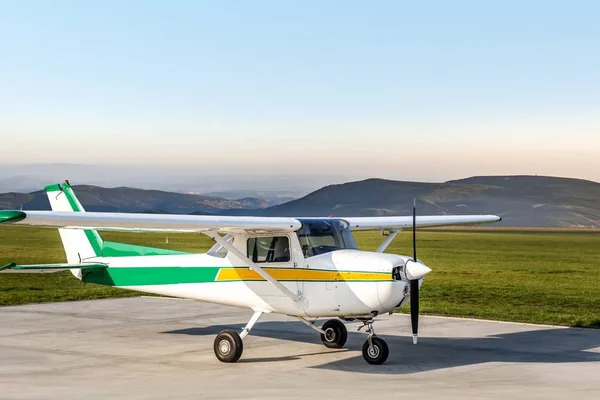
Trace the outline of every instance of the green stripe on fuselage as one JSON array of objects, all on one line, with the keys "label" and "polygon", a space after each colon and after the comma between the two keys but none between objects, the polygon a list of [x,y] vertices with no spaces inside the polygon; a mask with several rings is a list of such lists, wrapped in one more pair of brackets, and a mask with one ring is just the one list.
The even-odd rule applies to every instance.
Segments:
[{"label": "green stripe on fuselage", "polygon": [[84,274],[82,281],[88,283],[93,283],[111,286],[136,286],[159,285],[214,282],[221,267],[171,267],[115,267],[102,270],[93,270]]}]

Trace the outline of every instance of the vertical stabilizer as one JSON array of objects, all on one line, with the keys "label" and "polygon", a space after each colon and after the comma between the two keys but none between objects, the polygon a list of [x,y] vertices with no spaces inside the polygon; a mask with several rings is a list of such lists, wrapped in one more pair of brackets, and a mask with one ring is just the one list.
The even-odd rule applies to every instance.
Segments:
[{"label": "vertical stabilizer", "polygon": [[[101,256],[102,252],[103,242],[102,238],[97,231],[88,229],[71,229],[59,228],[59,232],[65,251],[68,263],[75,264],[87,259],[94,257]],[[51,207],[52,211],[63,211],[86,212],[76,197],[69,183],[65,183],[48,186],[45,188]],[[71,270],[75,276],[79,277],[79,270]]]},{"label": "vertical stabilizer", "polygon": [[[58,228],[65,251],[68,264],[76,264],[94,257],[115,257],[138,256],[171,255],[190,254],[181,251],[136,245],[117,242],[105,241],[97,230],[91,229],[74,229]],[[75,195],[69,183],[51,185],[45,188],[52,210],[57,211],[85,212],[83,207]],[[70,269],[76,277],[81,278],[80,274],[80,270],[76,269]]]}]

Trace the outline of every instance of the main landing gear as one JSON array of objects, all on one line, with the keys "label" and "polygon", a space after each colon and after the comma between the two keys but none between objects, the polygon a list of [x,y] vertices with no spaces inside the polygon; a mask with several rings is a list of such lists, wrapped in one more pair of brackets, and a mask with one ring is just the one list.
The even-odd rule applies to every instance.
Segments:
[{"label": "main landing gear", "polygon": [[224,330],[217,335],[214,342],[214,351],[216,356],[220,361],[230,363],[238,361],[242,354],[243,350],[243,340],[237,332],[230,330]]},{"label": "main landing gear", "polygon": [[226,330],[222,331],[216,336],[213,347],[216,356],[220,361],[228,363],[237,362],[241,356],[243,351],[243,340],[248,334],[263,313],[262,311],[256,311],[248,323],[243,329],[241,334],[231,330]]},{"label": "main landing gear", "polygon": [[[230,363],[238,361],[242,354],[243,350],[243,340],[264,312],[256,311],[248,323],[243,329],[241,335],[232,330],[225,330],[220,332],[216,337],[214,343],[214,351],[216,356],[220,361]],[[363,325],[358,328],[359,332],[362,328],[367,327],[366,332],[369,335],[362,348],[362,353],[365,360],[370,364],[379,365],[384,363],[387,359],[389,355],[389,349],[387,343],[382,339],[376,336],[373,324],[373,318],[361,319]],[[322,343],[329,348],[342,348],[345,344],[348,337],[348,333],[346,327],[340,320],[334,319],[326,321],[321,328],[311,322],[299,316],[299,320],[320,333]]]},{"label": "main landing gear", "polygon": [[321,334],[321,340],[324,345],[329,348],[342,348],[346,342],[348,334],[345,325],[341,321],[337,320],[327,320],[321,329],[325,332]]}]

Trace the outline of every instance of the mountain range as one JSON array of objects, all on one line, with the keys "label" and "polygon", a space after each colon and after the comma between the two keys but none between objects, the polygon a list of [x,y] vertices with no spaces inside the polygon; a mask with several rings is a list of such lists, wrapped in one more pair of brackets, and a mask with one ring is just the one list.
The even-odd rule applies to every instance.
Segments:
[{"label": "mountain range", "polygon": [[[413,182],[373,179],[326,186],[301,198],[280,204],[258,198],[227,199],[222,197],[138,189],[123,187],[109,189],[96,186],[81,185],[73,187],[81,202],[88,211],[139,212],[158,212],[198,214],[276,216],[366,216],[411,215],[413,199],[417,199],[418,213],[434,215],[467,214],[496,214],[504,218],[500,225],[509,226],[553,227],[589,227],[600,228],[600,183],[576,179],[539,176],[480,176],[440,183]],[[49,208],[45,194],[39,191],[27,194],[19,193],[0,194],[0,209],[44,209]]]},{"label": "mountain range", "polygon": [[[238,199],[230,199],[222,197],[179,193],[154,190],[148,190],[125,187],[109,188],[87,185],[76,185],[72,187],[79,200],[87,211],[110,212],[129,212],[170,213],[187,214],[191,213],[202,214],[218,214],[227,209],[260,209],[279,203],[275,200],[271,200],[249,197]],[[0,209],[17,209],[21,207],[25,210],[49,210],[49,204],[45,191],[37,191],[30,193],[8,193],[0,194]]]},{"label": "mountain range", "polygon": [[276,216],[297,215],[295,216],[356,215],[365,216],[410,215],[412,211],[413,198],[417,198],[417,207],[420,214],[440,215],[451,214],[494,214],[503,217],[501,225],[508,226],[553,227],[600,227],[600,183],[577,179],[534,176],[482,176],[439,183],[408,182],[374,179],[324,187],[300,199],[258,211],[260,215]]}]

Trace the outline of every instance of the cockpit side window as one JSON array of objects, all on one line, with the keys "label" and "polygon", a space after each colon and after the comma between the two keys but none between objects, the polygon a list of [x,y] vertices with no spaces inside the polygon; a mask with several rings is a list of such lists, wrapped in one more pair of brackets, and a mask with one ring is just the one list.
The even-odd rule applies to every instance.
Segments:
[{"label": "cockpit side window", "polygon": [[358,249],[347,222],[343,220],[333,219],[316,219],[314,220],[301,220],[303,226],[296,232],[305,257],[309,257],[341,249]]},{"label": "cockpit side window", "polygon": [[281,236],[279,237],[265,237],[249,238],[247,242],[247,256],[255,263],[267,263],[290,262],[290,253],[289,238],[286,236]]}]

